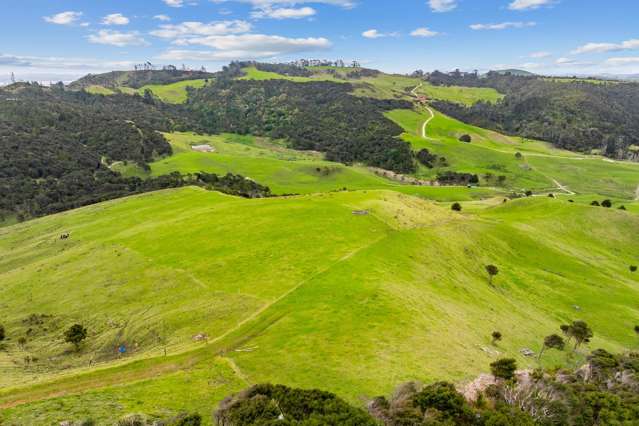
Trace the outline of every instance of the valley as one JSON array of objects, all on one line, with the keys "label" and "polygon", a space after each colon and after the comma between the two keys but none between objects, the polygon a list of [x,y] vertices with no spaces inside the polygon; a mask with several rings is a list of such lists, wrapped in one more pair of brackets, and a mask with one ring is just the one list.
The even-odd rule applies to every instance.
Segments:
[{"label": "valley", "polygon": [[[639,215],[639,163],[557,148],[548,142],[501,133],[459,121],[433,107],[432,100],[467,105],[498,103],[505,96],[490,87],[438,86],[417,77],[386,74],[362,68],[309,67],[300,77],[238,65],[239,72],[162,83],[143,75],[90,76],[81,88],[60,97],[72,107],[65,116],[100,101],[112,107],[129,145],[154,144],[135,158],[98,146],[88,165],[98,158],[114,176],[133,188],[50,214],[18,221],[13,211],[0,229],[0,304],[1,322],[10,333],[0,352],[0,422],[11,424],[57,424],[69,419],[90,418],[101,424],[135,411],[165,417],[187,412],[210,413],[224,397],[256,383],[279,383],[295,387],[330,390],[356,406],[407,381],[469,383],[499,357],[513,357],[522,369],[578,368],[588,359],[586,348],[568,354],[553,351],[540,360],[521,351],[540,352],[546,335],[579,318],[596,330],[590,346],[621,354],[637,346],[631,327],[639,323],[637,265]],[[338,137],[329,145],[322,137],[335,118],[329,115],[314,127],[303,119],[296,129],[294,117],[307,118],[289,104],[317,92],[361,118],[347,134],[357,142],[345,149]],[[188,177],[199,174],[234,175],[269,188],[272,196],[244,198],[217,192],[203,184],[189,185]],[[84,324],[89,335],[77,351],[64,340],[63,331],[71,324]],[[245,97],[219,100],[235,89],[261,107],[234,108]],[[388,165],[401,169],[392,180],[374,173],[389,156]],[[477,182],[445,181],[445,176],[477,176]],[[128,108],[136,110],[135,127],[122,119]],[[497,345],[490,335],[497,329],[505,336]],[[497,277],[487,276],[487,265],[498,266]],[[211,133],[196,118],[222,131]],[[161,179],[178,174],[180,184]],[[14,91],[26,101],[27,88]],[[611,208],[590,205],[610,200]],[[289,95],[267,97],[280,89]],[[159,181],[147,191],[142,184]],[[409,178],[429,185],[410,185]],[[281,128],[297,132],[291,138]]]}]

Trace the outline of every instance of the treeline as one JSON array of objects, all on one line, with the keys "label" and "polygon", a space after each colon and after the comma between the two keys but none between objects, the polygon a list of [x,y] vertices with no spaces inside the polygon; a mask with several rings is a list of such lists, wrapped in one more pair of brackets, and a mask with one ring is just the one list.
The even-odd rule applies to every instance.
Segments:
[{"label": "treeline", "polygon": [[120,95],[108,96],[92,95],[82,91],[69,91],[60,86],[44,88],[34,84],[19,84],[0,91],[0,220],[9,215],[16,215],[20,220],[66,210],[115,198],[148,191],[194,184],[245,197],[270,196],[269,189],[240,176],[227,175],[223,177],[202,173],[193,176],[174,174],[151,179],[125,178],[109,169],[109,165],[116,161],[133,162],[144,168],[154,159],[171,154],[171,147],[159,131],[170,131],[183,113],[181,109],[138,96]]},{"label": "treeline", "polygon": [[[112,171],[103,169],[93,172],[78,170],[68,173],[57,179],[51,177],[40,180],[17,180],[13,191],[5,193],[4,184],[0,189],[1,202],[0,219],[2,219],[2,209],[7,213],[13,210],[18,216],[18,220],[50,214],[127,196],[164,189],[188,186],[198,186],[208,189],[246,198],[264,198],[272,195],[269,187],[262,185],[240,175],[229,174],[222,176],[200,172],[201,173],[183,175],[178,172],[151,178],[143,179],[136,177],[124,177]],[[11,210],[12,202],[18,202],[17,209]],[[17,200],[17,194],[23,195]]]},{"label": "treeline", "polygon": [[132,71],[114,71],[97,75],[90,74],[77,80],[68,86],[72,89],[82,89],[94,85],[103,86],[109,88],[116,89],[120,87],[128,87],[136,89],[152,84],[168,84],[175,83],[180,81],[196,79],[211,79],[215,77],[215,74],[199,70],[181,70],[174,67],[166,67],[163,69],[154,70],[150,69],[144,69]]},{"label": "treeline", "polygon": [[241,134],[252,134],[288,140],[294,149],[324,151],[328,160],[351,164],[357,162],[402,173],[412,172],[415,168],[413,155],[409,144],[396,138],[403,130],[383,115],[385,111],[401,108],[411,108],[411,104],[404,101],[379,100],[356,97],[349,93],[352,89],[352,85],[327,82],[315,82],[300,84],[284,80],[250,81],[218,79],[216,83],[191,93],[187,106],[190,125],[205,133],[231,132]]},{"label": "treeline", "polygon": [[561,148],[588,153],[594,150],[613,158],[639,160],[639,83],[606,83],[594,84],[577,80],[560,82],[534,76],[521,76],[492,72],[484,76],[465,73],[436,73],[429,75],[429,82],[439,85],[456,85],[494,88],[505,95],[504,99],[496,104],[481,102],[469,107],[447,102],[434,102],[433,106],[444,113],[468,123],[510,134],[548,141]]},{"label": "treeline", "polygon": [[120,95],[107,97],[90,95],[83,92],[66,91],[63,87],[43,88],[37,85],[21,84],[0,91],[0,212],[17,214],[25,218],[62,210],[105,198],[110,198],[112,193],[120,193],[129,183],[118,181],[118,176],[107,168],[111,161],[132,161],[144,166],[155,158],[171,154],[171,146],[157,130],[169,130],[171,123],[168,112],[159,107],[145,103],[143,98]]}]

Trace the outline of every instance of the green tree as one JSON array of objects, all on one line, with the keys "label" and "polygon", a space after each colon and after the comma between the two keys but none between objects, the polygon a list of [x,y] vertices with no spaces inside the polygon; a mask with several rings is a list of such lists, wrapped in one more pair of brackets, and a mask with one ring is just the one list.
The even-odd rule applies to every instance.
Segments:
[{"label": "green tree", "polygon": [[565,347],[565,343],[564,339],[560,336],[556,334],[552,334],[545,337],[542,348],[538,356],[540,360],[543,354],[546,349],[556,349],[562,351]]},{"label": "green tree", "polygon": [[453,205],[452,203],[451,209],[458,212],[462,210],[462,207],[460,203],[456,202]]},{"label": "green tree", "polygon": [[75,324],[64,332],[65,342],[72,343],[75,347],[76,350],[79,350],[80,343],[87,338],[87,329],[83,326],[79,324]]},{"label": "green tree", "polygon": [[504,358],[496,361],[490,364],[491,372],[495,378],[500,378],[506,380],[512,380],[517,369],[516,360],[511,358]]},{"label": "green tree", "polygon": [[499,271],[498,267],[494,265],[490,264],[485,266],[485,269],[489,276],[489,284],[492,285],[493,283],[493,278],[498,275]]},{"label": "green tree", "polygon": [[492,339],[492,343],[494,346],[497,342],[502,340],[502,333],[498,331],[493,331],[491,335]]},{"label": "green tree", "polygon": [[611,200],[607,199],[601,202],[601,206],[606,208],[610,208],[612,207],[612,203]]},{"label": "green tree", "polygon": [[569,325],[563,325],[560,327],[563,333],[569,338],[568,341],[574,339],[575,343],[574,348],[575,350],[584,343],[588,343],[593,336],[594,335],[592,329],[588,326],[586,322],[579,320],[578,321],[574,321]]},{"label": "green tree", "polygon": [[631,265],[629,268],[631,272],[636,272],[638,268],[636,265]]}]

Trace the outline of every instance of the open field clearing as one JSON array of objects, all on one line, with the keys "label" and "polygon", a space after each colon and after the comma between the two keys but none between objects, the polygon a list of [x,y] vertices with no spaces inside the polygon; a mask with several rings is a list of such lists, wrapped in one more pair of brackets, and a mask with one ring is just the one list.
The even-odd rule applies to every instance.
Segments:
[{"label": "open field clearing", "polygon": [[[108,202],[0,229],[1,313],[10,338],[0,355],[2,419],[8,423],[48,424],[71,418],[107,419],[133,411],[173,413],[184,410],[198,410],[205,414],[226,394],[252,383],[270,381],[297,386],[330,389],[357,404],[360,396],[388,393],[395,384],[411,379],[430,381],[437,379],[465,380],[484,370],[499,355],[515,356],[522,366],[535,367],[536,361],[518,354],[523,347],[538,350],[543,337],[572,319],[584,319],[596,330],[592,346],[618,352],[637,344],[631,327],[639,321],[637,277],[627,267],[638,262],[639,242],[635,237],[639,216],[633,213],[568,203],[565,199],[534,198],[501,203],[470,203],[468,212],[454,213],[446,203],[437,204],[391,191],[360,191],[247,201],[190,187],[153,193]],[[89,337],[78,353],[62,341],[62,330],[78,321],[89,328]],[[483,265],[497,264],[501,272],[490,286]],[[543,359],[546,366],[566,364],[565,356],[557,352]],[[496,346],[490,345],[490,332],[500,329],[505,339]],[[129,351],[118,356],[117,348],[124,343]],[[71,232],[68,240],[58,239],[63,232]]]},{"label": "open field clearing", "polygon": [[[194,173],[202,171],[219,174],[234,173],[249,177],[270,187],[275,194],[303,194],[343,190],[378,189],[389,189],[408,194],[420,195],[426,198],[445,201],[458,199],[465,200],[490,197],[500,193],[490,188],[440,187],[429,187],[406,185],[376,175],[364,166],[349,166],[323,160],[321,154],[313,152],[288,149],[284,144],[264,138],[229,134],[214,136],[206,136],[189,133],[172,133],[165,135],[171,143],[174,153],[171,157],[159,160],[151,164],[151,173],[156,176],[178,171],[185,173]],[[206,144],[214,148],[214,152],[206,153],[194,151],[191,145]],[[139,174],[139,170],[133,169],[128,172],[129,175]]]}]

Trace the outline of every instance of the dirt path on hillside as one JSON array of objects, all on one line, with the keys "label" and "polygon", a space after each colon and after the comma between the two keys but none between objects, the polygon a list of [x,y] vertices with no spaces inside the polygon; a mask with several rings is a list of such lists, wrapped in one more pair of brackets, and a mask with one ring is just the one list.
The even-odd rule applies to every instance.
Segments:
[{"label": "dirt path on hillside", "polygon": [[[428,137],[426,132],[428,124],[435,118],[435,115],[433,111],[428,105],[424,105],[427,111],[429,112],[430,116],[423,124],[421,128],[421,134],[420,136],[425,139],[433,139]],[[416,92],[419,88],[423,86],[423,83],[419,82],[421,83],[413,89],[410,92],[413,97],[417,98],[418,96]]]},{"label": "dirt path on hillside", "polygon": [[570,190],[565,186],[560,183],[555,179],[552,179],[557,188],[569,195],[576,195],[576,193]]}]

